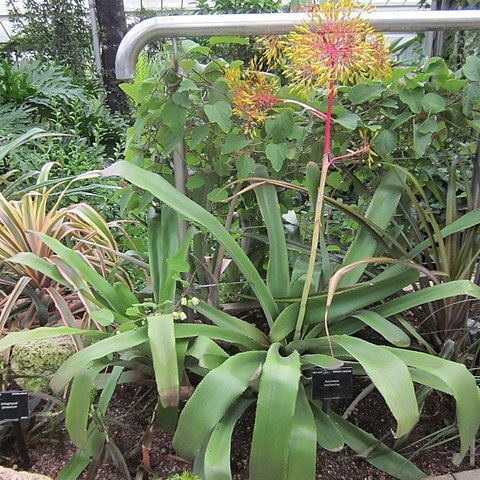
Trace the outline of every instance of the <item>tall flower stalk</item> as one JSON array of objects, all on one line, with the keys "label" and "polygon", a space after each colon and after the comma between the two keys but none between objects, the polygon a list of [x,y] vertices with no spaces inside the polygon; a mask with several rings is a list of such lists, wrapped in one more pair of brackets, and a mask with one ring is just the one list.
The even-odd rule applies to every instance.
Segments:
[{"label": "tall flower stalk", "polygon": [[369,150],[367,145],[357,151],[333,159],[330,154],[333,104],[338,86],[356,83],[363,79],[374,79],[388,76],[391,72],[389,53],[382,35],[375,32],[368,22],[361,18],[360,12],[354,12],[355,4],[354,0],[326,0],[321,6],[312,8],[310,21],[302,24],[289,34],[284,41],[275,41],[284,55],[275,55],[270,45],[264,64],[271,64],[273,58],[282,58],[281,65],[285,77],[291,82],[290,90],[307,99],[316,94],[325,92],[327,96],[327,110],[326,115],[303,102],[278,98],[279,81],[269,79],[262,73],[250,68],[245,71],[241,80],[239,72],[228,72],[227,80],[234,91],[232,100],[233,112],[246,120],[246,130],[250,130],[253,124],[263,124],[271,110],[280,103],[300,105],[314,115],[325,121],[325,130],[323,142],[323,154],[321,160],[321,172],[314,209],[314,218],[310,252],[305,281],[295,328],[294,339],[301,338],[308,300],[313,279],[320,234],[322,229],[325,189],[329,166],[334,162]]},{"label": "tall flower stalk", "polygon": [[293,81],[293,90],[309,93],[322,88],[327,89],[328,95],[321,174],[314,211],[314,220],[310,253],[305,281],[295,328],[294,339],[301,337],[314,270],[323,217],[323,206],[328,169],[336,159],[330,157],[332,112],[336,88],[342,84],[354,83],[364,78],[371,79],[389,75],[391,71],[388,52],[382,35],[374,32],[373,28],[357,14],[353,12],[355,5],[353,0],[340,0],[336,3],[327,0],[322,6],[313,11],[310,23],[304,23],[288,36],[285,42],[285,53],[290,65],[285,72],[287,77]]}]

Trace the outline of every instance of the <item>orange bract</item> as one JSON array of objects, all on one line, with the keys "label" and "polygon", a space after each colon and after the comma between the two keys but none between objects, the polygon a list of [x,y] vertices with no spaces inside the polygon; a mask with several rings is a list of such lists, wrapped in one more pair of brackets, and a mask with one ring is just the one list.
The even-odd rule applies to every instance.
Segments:
[{"label": "orange bract", "polygon": [[388,76],[391,71],[389,54],[382,35],[375,32],[371,26],[357,14],[353,12],[355,5],[354,0],[340,0],[336,3],[331,0],[326,0],[323,4],[312,11],[310,23],[305,22],[288,35],[282,46],[289,64],[284,69],[285,76],[292,82],[292,90],[305,93],[318,88],[331,88],[341,84],[355,83],[362,78],[372,79]]}]

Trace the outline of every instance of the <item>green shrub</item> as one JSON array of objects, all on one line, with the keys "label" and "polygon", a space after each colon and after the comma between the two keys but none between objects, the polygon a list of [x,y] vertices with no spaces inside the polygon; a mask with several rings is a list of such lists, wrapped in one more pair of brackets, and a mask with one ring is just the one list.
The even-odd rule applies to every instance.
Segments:
[{"label": "green shrub", "polygon": [[55,60],[69,66],[76,75],[83,76],[94,68],[91,39],[91,33],[86,6],[84,0],[23,0],[21,12],[15,0],[7,0],[9,14],[14,26],[15,36],[5,45],[4,50],[24,53],[26,52],[38,59],[47,60]]}]

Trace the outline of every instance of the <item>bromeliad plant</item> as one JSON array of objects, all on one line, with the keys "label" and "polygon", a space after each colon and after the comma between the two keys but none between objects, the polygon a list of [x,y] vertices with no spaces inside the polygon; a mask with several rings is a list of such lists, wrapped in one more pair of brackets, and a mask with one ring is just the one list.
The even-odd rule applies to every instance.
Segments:
[{"label": "bromeliad plant", "polygon": [[[42,234],[68,244],[83,257],[98,274],[111,281],[117,280],[129,283],[128,277],[121,267],[115,239],[107,223],[95,209],[84,203],[62,206],[71,184],[70,180],[58,181],[49,180],[49,174],[55,163],[46,163],[38,175],[36,184],[16,199],[8,199],[0,192],[0,254],[1,270],[0,283],[2,291],[0,298],[1,311],[0,318],[0,336],[4,335],[6,331],[60,323],[72,326],[84,327],[89,325],[86,300],[63,284],[62,276],[51,272],[62,271],[67,278],[72,268],[56,256],[51,248],[41,238]],[[18,263],[33,259],[33,264]],[[3,192],[7,195],[12,190],[11,186]],[[39,261],[46,269],[38,269]],[[58,188],[67,183],[62,189]]]},{"label": "bromeliad plant", "polygon": [[[314,14],[314,30],[304,24],[289,40],[311,47],[302,52],[316,70],[295,66],[296,81],[321,94],[323,85],[328,99],[326,113],[303,104],[308,111],[325,120],[325,138],[320,170],[313,162],[307,166],[306,189],[294,187],[310,199],[315,217],[309,261],[290,262],[276,187],[293,188],[286,182],[265,178],[250,180],[268,234],[269,250],[266,282],[229,231],[205,208],[178,192],[166,178],[124,161],[103,170],[103,176],[118,175],[164,203],[163,219],[173,211],[200,227],[218,241],[238,267],[262,308],[268,327],[267,332],[193,297],[185,301],[211,324],[186,321],[176,312],[181,299],[174,293],[179,274],[163,267],[184,266],[184,258],[166,260],[178,245],[178,237],[170,244],[172,232],[158,224],[156,214],[151,217],[150,250],[155,299],[150,310],[129,320],[126,310],[117,310],[114,292],[97,282],[95,299],[106,298],[100,309],[114,312],[106,334],[73,356],[61,367],[50,384],[58,393],[73,379],[67,415],[67,428],[83,451],[82,466],[99,444],[101,431],[93,420],[88,426],[88,391],[105,365],[129,369],[139,357],[151,354],[160,401],[157,418],[174,417],[179,396],[180,377],[184,367],[204,377],[181,413],[174,438],[175,449],[185,458],[195,460],[194,473],[207,480],[230,479],[230,442],[234,425],[250,405],[257,404],[248,478],[255,480],[283,480],[315,479],[316,445],[338,452],[346,444],[374,465],[403,480],[418,479],[426,476],[407,460],[332,411],[326,412],[310,396],[311,371],[314,367],[333,368],[351,364],[356,374],[367,376],[383,397],[397,422],[395,436],[401,438],[410,433],[420,416],[415,384],[451,395],[456,399],[460,449],[454,460],[460,463],[480,425],[479,393],[474,378],[463,365],[408,349],[409,338],[390,318],[434,298],[463,294],[480,298],[480,289],[467,280],[448,283],[448,289],[435,283],[435,274],[409,260],[396,260],[391,253],[403,250],[388,228],[403,191],[405,174],[392,170],[383,178],[364,216],[324,196],[325,176],[331,162],[343,160],[331,156],[328,136],[333,118],[333,102],[339,82],[348,81],[348,69],[358,68],[355,80],[388,70],[382,48],[381,39],[352,10],[354,5],[347,0],[335,4],[328,2]],[[337,272],[333,272],[322,232],[323,201],[353,217],[360,227]],[[276,98],[274,86],[263,82],[262,93],[234,76],[232,105],[239,114],[248,99],[251,113],[264,115],[273,106],[289,104]],[[377,331],[393,347],[375,345],[351,335],[367,325]],[[78,264],[80,280],[88,275],[83,260],[57,243],[50,242],[58,255]],[[402,288],[417,281],[422,273],[434,284],[423,290],[402,295]],[[227,111],[225,96],[208,110],[214,120],[225,126],[221,112]],[[394,264],[361,283],[367,263]],[[0,349],[26,338],[18,332],[0,341]],[[64,330],[38,330],[41,335],[82,334]],[[320,290],[320,276],[331,284],[328,291]],[[248,73],[247,79],[264,81],[261,73]]]},{"label": "bromeliad plant", "polygon": [[[457,402],[457,420],[462,446],[454,461],[461,461],[478,428],[480,416],[471,417],[472,408],[478,408],[478,390],[473,376],[461,365],[416,351],[399,348],[409,346],[408,336],[388,319],[428,300],[449,295],[454,291],[480,298],[480,289],[468,281],[448,284],[449,292],[436,282],[435,274],[414,263],[405,255],[406,260],[380,256],[385,252],[405,252],[387,229],[402,194],[405,175],[392,169],[383,179],[365,215],[355,214],[331,199],[330,203],[352,215],[361,226],[338,271],[333,275],[322,233],[324,191],[327,172],[332,162],[352,157],[360,151],[336,158],[331,156],[329,135],[337,82],[348,80],[349,69],[357,69],[352,78],[388,72],[388,66],[382,54],[381,39],[352,13],[353,4],[349,2],[327,3],[314,20],[315,30],[303,25],[285,44],[305,42],[309,47],[303,52],[317,70],[297,65],[294,73],[299,84],[314,89],[315,83],[326,80],[327,113],[305,107],[325,121],[325,137],[321,170],[312,163],[307,166],[306,191],[296,186],[297,191],[308,192],[315,214],[309,261],[295,263],[291,269],[277,194],[274,187],[291,188],[286,182],[264,178],[250,179],[265,224],[270,246],[266,283],[262,281],[255,267],[234,239],[209,212],[178,192],[161,177],[124,161],[104,170],[105,175],[119,175],[133,184],[146,190],[183,216],[207,230],[219,241],[237,265],[262,307],[269,329],[265,332],[204,302],[191,300],[190,305],[214,325],[199,325],[176,322],[174,329],[177,340],[188,332],[190,340],[186,354],[185,366],[205,376],[181,413],[173,444],[182,457],[195,460],[194,472],[206,479],[230,478],[230,439],[236,421],[250,405],[257,403],[250,462],[250,479],[315,479],[315,454],[317,445],[337,452],[346,443],[359,453],[372,450],[366,457],[368,461],[398,478],[407,479],[423,478],[424,474],[409,462],[333,412],[326,413],[309,395],[311,371],[314,367],[335,368],[347,363],[353,366],[356,373],[368,376],[385,400],[397,422],[396,438],[407,435],[419,419],[419,412],[414,383],[452,394]],[[245,116],[250,130],[254,121],[266,121],[268,111],[288,102],[276,96],[276,85],[256,71],[248,70],[243,82],[234,71],[229,78],[234,89],[232,104],[234,111]],[[379,332],[393,347],[375,345],[350,335],[367,325]],[[402,288],[418,280],[419,272],[430,279],[434,286],[391,300],[390,296],[403,293]],[[368,263],[395,264],[366,282],[359,283]],[[214,340],[228,341],[240,350],[237,354],[226,353]],[[320,274],[331,281],[329,290],[317,292]],[[302,296],[298,299],[287,296],[300,285]],[[316,258],[318,248],[322,255],[319,263]],[[359,150],[367,152],[370,148],[366,145]]]}]

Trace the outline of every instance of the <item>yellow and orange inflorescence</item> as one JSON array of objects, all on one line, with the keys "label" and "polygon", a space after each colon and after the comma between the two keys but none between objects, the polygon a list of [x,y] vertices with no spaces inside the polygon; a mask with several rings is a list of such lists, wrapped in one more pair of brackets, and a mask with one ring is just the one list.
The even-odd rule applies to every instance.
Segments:
[{"label": "yellow and orange inflorescence", "polygon": [[242,72],[236,69],[226,69],[225,78],[229,86],[233,91],[232,104],[233,113],[243,118],[246,123],[246,131],[253,130],[255,124],[261,125],[265,122],[271,109],[281,100],[276,97],[279,87],[279,80],[275,77],[271,77],[251,67]]},{"label": "yellow and orange inflorescence", "polygon": [[390,58],[383,36],[375,31],[366,20],[362,19],[359,13],[354,12],[355,0],[327,0],[312,11],[310,23],[305,22],[288,35],[282,45],[288,62],[283,73],[292,83],[292,90],[305,94],[316,89],[331,89],[337,86],[356,82],[362,78],[369,79],[386,77],[391,73]]}]

